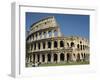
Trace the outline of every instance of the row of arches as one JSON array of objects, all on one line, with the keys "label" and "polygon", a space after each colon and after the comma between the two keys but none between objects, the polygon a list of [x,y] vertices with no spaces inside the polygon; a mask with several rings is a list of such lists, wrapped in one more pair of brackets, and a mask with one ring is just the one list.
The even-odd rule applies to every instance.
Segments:
[{"label": "row of arches", "polygon": [[90,48],[86,45],[81,45],[83,44],[79,45],[81,44],[77,44],[77,49],[83,50],[88,49]]},{"label": "row of arches", "polygon": [[[30,47],[27,47],[31,50],[43,49],[52,48],[65,47],[66,47],[65,45],[67,45],[67,47],[67,48],[71,48],[75,47],[75,43],[74,42],[70,42],[70,44],[67,42],[66,44],[65,43],[62,39],[60,42],[56,41],[50,41],[44,42],[40,42],[36,43],[38,42],[29,44]],[[82,45],[78,44],[77,43],[76,48],[79,50],[85,50],[90,48],[86,45],[84,45],[80,44]],[[53,43],[52,44],[52,42],[53,42]],[[59,45],[58,46],[58,44],[59,44]]]},{"label": "row of arches", "polygon": [[[57,53],[53,54],[52,54],[48,53],[50,54],[33,54],[28,57],[29,59],[30,57],[30,61],[33,62],[42,62],[43,63],[48,62],[46,63],[51,62],[57,62],[61,61],[59,62],[65,61],[69,62],[70,61],[74,61],[74,58],[76,58],[75,61],[79,61],[89,59],[89,54],[83,53],[74,54],[73,52],[73,54],[71,53],[63,54],[65,53],[55,54]],[[37,56],[36,57],[36,55],[37,55]],[[74,57],[73,58],[73,56],[74,56]],[[33,57],[33,58],[32,59],[32,57]]]},{"label": "row of arches", "polygon": [[43,39],[44,38],[57,37],[59,32],[57,32],[59,31],[55,29],[53,30],[45,31],[34,33],[36,34],[32,34],[28,37],[27,41],[30,42],[34,40]]},{"label": "row of arches", "polygon": [[[47,48],[51,48],[51,47],[56,48],[58,47],[58,44],[59,44],[59,47],[64,47],[65,45],[64,41],[61,41],[58,43],[58,41],[54,41],[52,45],[52,41],[48,41],[47,43],[46,42],[42,42],[42,44],[39,42],[38,43],[35,43],[30,45],[29,49],[30,48],[31,51],[34,48],[35,51],[37,46],[38,49],[41,49],[41,46],[44,49],[46,48],[46,45],[47,45]],[[71,44],[70,43],[71,47],[74,47],[74,43],[72,41]],[[69,47],[69,44],[67,43],[68,48]],[[52,46],[53,45],[53,46]]]},{"label": "row of arches", "polygon": [[[52,57],[52,54],[47,54],[46,56],[45,54],[42,54],[42,56],[40,56],[40,54],[33,54],[33,55],[29,55],[28,58],[30,58],[30,62],[34,61],[33,62],[51,62],[52,60],[53,62],[57,62],[59,58],[58,57],[60,56],[60,60],[59,61],[65,61],[65,56],[64,53],[61,53],[60,55],[57,54],[53,54],[53,57]],[[70,53],[66,54],[67,57],[67,61],[71,60],[71,56]],[[40,58],[41,58],[41,61],[40,61]],[[38,56],[36,57],[36,55]],[[46,59],[48,60],[46,61]],[[33,58],[32,57],[33,57]],[[36,59],[37,58],[37,59]],[[33,60],[32,60],[33,59]],[[35,61],[36,60],[36,61]]]},{"label": "row of arches", "polygon": [[[47,42],[43,42],[42,45],[39,43],[38,44],[38,49],[41,49],[41,45],[44,50],[46,47],[46,44],[48,49],[49,48],[53,47],[52,46],[52,44],[54,48],[57,48],[58,46],[58,42],[56,41],[54,41],[54,44],[51,43],[53,42],[49,41],[48,40],[47,44],[45,43]],[[36,50],[36,43],[33,44],[35,45],[32,45],[31,44],[31,49],[32,51],[33,47],[34,46],[34,50]],[[64,42],[62,41],[60,41],[60,47],[64,47]]]}]

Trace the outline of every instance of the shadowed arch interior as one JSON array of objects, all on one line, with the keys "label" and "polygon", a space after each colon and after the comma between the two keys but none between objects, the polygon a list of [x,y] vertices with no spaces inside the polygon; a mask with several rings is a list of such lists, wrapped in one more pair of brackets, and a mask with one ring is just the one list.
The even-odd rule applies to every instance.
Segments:
[{"label": "shadowed arch interior", "polygon": [[60,47],[64,47],[64,42],[62,41],[60,41]]},{"label": "shadowed arch interior", "polygon": [[63,61],[64,61],[64,54],[62,52],[60,55],[60,60]]},{"label": "shadowed arch interior", "polygon": [[54,41],[54,48],[57,48],[57,41]]},{"label": "shadowed arch interior", "polygon": [[42,55],[42,62],[45,62],[45,55]]},{"label": "shadowed arch interior", "polygon": [[51,55],[50,54],[46,55],[48,56],[48,60],[50,63],[51,59]]},{"label": "shadowed arch interior", "polygon": [[54,61],[57,61],[58,58],[56,57],[58,57],[57,54],[54,54]]},{"label": "shadowed arch interior", "polygon": [[48,48],[51,48],[51,42],[49,40],[48,44]]},{"label": "shadowed arch interior", "polygon": [[75,46],[74,42],[71,42],[71,47],[74,47]]}]

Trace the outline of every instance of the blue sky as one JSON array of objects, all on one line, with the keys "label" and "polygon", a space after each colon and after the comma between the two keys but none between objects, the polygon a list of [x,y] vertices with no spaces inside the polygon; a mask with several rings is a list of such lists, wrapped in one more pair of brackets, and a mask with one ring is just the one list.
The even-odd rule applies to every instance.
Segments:
[{"label": "blue sky", "polygon": [[40,13],[26,12],[26,30],[29,30],[31,25],[39,20],[48,16],[54,16],[56,20],[60,27],[62,33],[66,36],[73,36],[71,35],[84,37],[88,39],[89,39],[89,25],[90,27],[89,22],[90,22],[89,19],[90,21],[89,17],[90,19],[89,15],[81,15],[67,14],[60,14],[46,13]]}]

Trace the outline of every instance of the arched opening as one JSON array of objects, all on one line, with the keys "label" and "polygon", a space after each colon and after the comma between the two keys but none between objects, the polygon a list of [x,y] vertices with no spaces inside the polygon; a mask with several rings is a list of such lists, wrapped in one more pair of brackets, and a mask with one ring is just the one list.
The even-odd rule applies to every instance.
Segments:
[{"label": "arched opening", "polygon": [[51,42],[48,42],[48,48],[51,48]]},{"label": "arched opening", "polygon": [[54,48],[57,48],[57,41],[54,41]]},{"label": "arched opening", "polygon": [[82,41],[80,41],[80,44],[82,44]]},{"label": "arched opening", "polygon": [[74,47],[74,43],[72,41],[71,43],[71,47]]},{"label": "arched opening", "polygon": [[84,52],[84,60],[86,56]]},{"label": "arched opening", "polygon": [[83,50],[85,50],[84,45],[83,46]]},{"label": "arched opening", "polygon": [[43,49],[45,49],[45,42],[43,42]]},{"label": "arched opening", "polygon": [[42,62],[45,62],[45,55],[42,55]]},{"label": "arched opening", "polygon": [[36,40],[37,38],[37,32],[36,34]]},{"label": "arched opening", "polygon": [[47,56],[48,58],[48,62],[52,61],[51,60],[51,55],[49,53]]},{"label": "arched opening", "polygon": [[54,41],[54,48],[57,48],[57,41]]},{"label": "arched opening", "polygon": [[35,61],[35,54],[33,54],[33,64]]},{"label": "arched opening", "polygon": [[36,43],[34,43],[34,50],[36,50]]},{"label": "arched opening", "polygon": [[57,61],[57,54],[54,54],[54,61]]},{"label": "arched opening", "polygon": [[81,53],[82,59],[83,57],[83,53]]},{"label": "arched opening", "polygon": [[39,63],[40,60],[40,55],[39,54],[37,55],[38,61]]},{"label": "arched opening", "polygon": [[60,55],[60,60],[63,61],[64,61],[64,54],[62,52]]},{"label": "arched opening", "polygon": [[84,52],[83,57],[84,62],[86,59],[86,54]]},{"label": "arched opening", "polygon": [[40,43],[38,43],[38,49],[40,49]]},{"label": "arched opening", "polygon": [[60,47],[64,47],[64,42],[62,41],[60,41]]},{"label": "arched opening", "polygon": [[67,43],[67,47],[69,47],[69,43]]},{"label": "arched opening", "polygon": [[79,49],[79,44],[77,44],[77,48]]},{"label": "arched opening", "polygon": [[71,54],[69,53],[67,53],[67,61],[71,61]]},{"label": "arched opening", "polygon": [[72,55],[75,57],[75,54]]},{"label": "arched opening", "polygon": [[77,61],[80,61],[80,54],[78,52],[77,57]]},{"label": "arched opening", "polygon": [[82,45],[80,45],[81,49],[82,51]]}]

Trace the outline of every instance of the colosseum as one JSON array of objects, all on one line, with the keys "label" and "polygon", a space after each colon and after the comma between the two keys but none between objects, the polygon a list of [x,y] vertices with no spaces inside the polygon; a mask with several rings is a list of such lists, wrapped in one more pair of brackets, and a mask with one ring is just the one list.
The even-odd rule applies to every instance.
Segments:
[{"label": "colosseum", "polygon": [[74,35],[68,36],[64,36],[61,32],[60,27],[57,22],[54,16],[51,16],[47,17],[36,22],[31,25],[30,30],[26,39],[26,65],[27,67],[31,66],[36,63],[40,63],[40,65],[45,64],[55,64],[66,63],[77,62],[75,63],[81,62],[85,62],[85,61],[89,62],[89,40],[85,38],[77,36],[72,36]]}]

